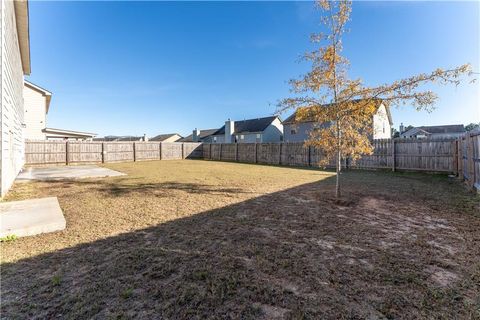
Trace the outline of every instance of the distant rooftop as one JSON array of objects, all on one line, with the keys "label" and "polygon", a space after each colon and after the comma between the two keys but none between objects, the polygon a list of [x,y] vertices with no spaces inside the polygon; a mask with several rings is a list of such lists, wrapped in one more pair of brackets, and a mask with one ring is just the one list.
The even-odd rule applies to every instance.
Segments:
[{"label": "distant rooftop", "polygon": [[[234,122],[234,134],[249,133],[261,132],[265,130],[278,116],[270,116],[268,117],[235,121]],[[225,125],[216,131],[213,135],[218,135],[225,134]]]}]

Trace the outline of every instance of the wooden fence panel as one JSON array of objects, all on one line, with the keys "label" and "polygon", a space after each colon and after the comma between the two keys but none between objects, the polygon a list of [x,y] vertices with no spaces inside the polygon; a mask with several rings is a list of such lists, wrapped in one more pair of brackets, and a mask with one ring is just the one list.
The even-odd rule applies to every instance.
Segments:
[{"label": "wooden fence panel", "polygon": [[183,150],[184,158],[187,159],[195,159],[202,158],[203,156],[203,144],[201,143],[183,143]]},{"label": "wooden fence panel", "polygon": [[68,141],[67,146],[68,164],[89,163],[93,163],[102,162],[102,142],[76,141]]},{"label": "wooden fence panel", "polygon": [[477,132],[468,133],[458,140],[457,147],[458,145],[458,175],[464,180],[466,184],[480,192],[480,131],[475,131]]},{"label": "wooden fence panel", "polygon": [[154,160],[160,160],[160,143],[158,142],[136,142],[134,143],[135,149],[135,161]]},{"label": "wooden fence panel", "polygon": [[228,161],[236,161],[237,155],[237,149],[236,145],[238,144],[234,144],[230,143],[231,144],[221,144],[221,160]]},{"label": "wooden fence panel", "polygon": [[[342,160],[342,167],[370,169],[391,169],[453,173],[458,172],[456,142],[452,140],[431,140],[381,139],[372,142],[374,149],[372,155],[365,155],[354,163],[346,158]],[[251,163],[276,164],[298,166],[327,167],[335,167],[335,158],[324,164],[325,157],[321,149],[310,147],[305,147],[303,143],[267,143],[249,144],[240,143],[236,144],[207,144],[204,149],[204,158],[215,160],[230,160]],[[470,175],[474,171],[471,167],[469,172],[465,172],[465,176]],[[480,147],[469,147],[476,153]],[[464,145],[468,143],[463,140]]]},{"label": "wooden fence panel", "polygon": [[171,143],[162,143],[161,150],[161,159],[164,160],[178,160],[183,159],[183,150],[182,143],[178,143],[175,142]]},{"label": "wooden fence panel", "polygon": [[281,154],[280,156],[281,147],[282,143],[261,143],[257,144],[257,163],[266,164],[280,164],[281,160]]},{"label": "wooden fence panel", "polygon": [[365,169],[384,169],[393,168],[393,160],[392,139],[379,139],[373,141],[372,144],[374,149],[372,154],[363,156],[359,159],[354,162],[350,162],[350,167],[354,168]]},{"label": "wooden fence panel", "polygon": [[247,163],[255,163],[257,158],[256,153],[256,144],[254,143],[239,143],[237,147],[237,152],[238,156],[237,161]]},{"label": "wooden fence panel", "polygon": [[222,144],[211,144],[211,155],[210,155],[212,160],[221,160],[221,156]]},{"label": "wooden fence panel", "polygon": [[310,148],[305,146],[302,142],[291,142],[289,143],[283,143],[281,153],[281,163],[279,164],[290,166],[310,166],[309,160],[310,152]]},{"label": "wooden fence panel", "polygon": [[66,164],[66,144],[64,141],[60,141],[30,140],[25,141],[25,160],[26,164],[36,165],[53,164]]},{"label": "wooden fence panel", "polygon": [[104,142],[104,162],[123,162],[134,161],[134,153],[133,142]]},{"label": "wooden fence panel", "polygon": [[423,171],[442,172],[455,172],[455,159],[456,153],[454,141],[453,139],[445,140],[418,140],[407,139],[403,140],[395,140],[395,168],[403,170]]},{"label": "wooden fence panel", "polygon": [[475,132],[477,133],[472,133],[469,137],[469,138],[472,142],[472,156],[471,160],[473,169],[473,180],[472,178],[473,186],[478,190],[476,191],[480,191],[480,132]]}]

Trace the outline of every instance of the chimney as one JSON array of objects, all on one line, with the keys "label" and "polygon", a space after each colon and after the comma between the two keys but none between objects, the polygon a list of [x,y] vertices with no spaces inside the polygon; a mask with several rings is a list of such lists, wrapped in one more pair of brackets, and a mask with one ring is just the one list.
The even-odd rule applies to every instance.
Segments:
[{"label": "chimney", "polygon": [[195,142],[199,142],[200,134],[200,130],[196,128],[195,128],[192,133],[192,141]]},{"label": "chimney", "polygon": [[225,122],[225,143],[231,143],[233,139],[233,137],[232,137],[235,130],[234,125],[234,121],[233,121],[229,119]]},{"label": "chimney", "polygon": [[399,129],[401,135],[404,131],[404,127],[403,123],[401,123]]},{"label": "chimney", "polygon": [[148,141],[148,138],[146,134],[144,134],[143,137],[143,141],[146,142]]}]

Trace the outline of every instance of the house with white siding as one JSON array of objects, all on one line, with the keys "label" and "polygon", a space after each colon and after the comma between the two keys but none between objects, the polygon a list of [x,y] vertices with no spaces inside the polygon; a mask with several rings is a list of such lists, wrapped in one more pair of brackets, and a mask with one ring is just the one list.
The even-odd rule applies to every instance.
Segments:
[{"label": "house with white siding", "polygon": [[[284,128],[284,142],[303,142],[309,139],[310,133],[313,130],[330,125],[328,123],[320,124],[312,119],[304,119],[300,120],[296,119],[296,113],[294,113],[283,122]],[[371,122],[373,131],[372,138],[375,139],[386,139],[391,138],[391,134],[393,122],[390,111],[389,106],[379,99],[376,101],[377,105],[377,110],[373,117]]]},{"label": "house with white siding", "polygon": [[24,100],[24,138],[27,140],[91,140],[97,134],[93,133],[47,127],[47,115],[49,111],[52,94],[51,92],[26,80],[24,82],[23,94]]},{"label": "house with white siding", "polygon": [[168,142],[176,142],[183,138],[182,137],[182,136],[177,133],[172,133],[168,134],[160,134],[154,137],[149,139],[149,141]]},{"label": "house with white siding", "polygon": [[402,123],[400,126],[400,137],[410,139],[437,139],[450,138],[454,139],[458,138],[462,136],[467,132],[463,124],[451,125],[428,126],[424,126],[414,127],[406,131]]},{"label": "house with white siding", "polygon": [[0,0],[0,22],[1,26],[0,31],[1,44],[0,57],[0,86],[1,104],[0,127],[1,131],[0,148],[0,195],[3,196],[9,189],[24,163],[24,138],[23,134],[24,116],[24,104],[23,97],[24,75],[29,75],[31,71],[30,60],[28,1],[18,1]]},{"label": "house with white siding", "polygon": [[211,143],[258,143],[281,142],[283,137],[283,126],[281,120],[276,115],[268,117],[235,121],[228,119],[223,126],[211,135]]}]

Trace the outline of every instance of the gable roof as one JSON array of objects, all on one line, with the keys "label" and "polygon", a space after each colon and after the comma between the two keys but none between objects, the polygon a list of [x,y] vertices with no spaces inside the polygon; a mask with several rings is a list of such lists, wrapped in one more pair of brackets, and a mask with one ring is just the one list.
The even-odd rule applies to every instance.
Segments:
[{"label": "gable roof", "polygon": [[[296,110],[293,114],[286,118],[283,122],[283,124],[304,123],[311,122],[315,122],[313,118],[306,119],[301,121],[295,121],[296,114]],[[376,103],[377,109],[383,104],[385,107],[390,125],[394,124],[393,123],[393,122],[389,105],[386,103],[384,103],[382,99],[374,99],[375,103]],[[329,106],[333,104],[331,103],[329,104],[325,104],[321,106]],[[359,102],[362,100],[360,99],[356,99],[358,100],[354,100],[354,102]]]},{"label": "gable roof", "polygon": [[[263,132],[274,120],[278,118],[277,116],[272,116],[268,117],[254,119],[251,119],[238,121],[234,121],[234,134],[248,133]],[[216,131],[213,135],[220,135],[225,134],[225,125]]]},{"label": "gable roof", "polygon": [[149,141],[163,141],[171,137],[175,136],[179,136],[180,139],[182,137],[177,133],[171,133],[169,134],[160,134],[154,137],[149,139]]},{"label": "gable roof", "polygon": [[30,49],[29,21],[29,8],[27,0],[16,0],[18,1],[13,1],[14,5],[15,16],[17,32],[19,46],[23,72],[25,75],[29,75],[31,72]]},{"label": "gable roof", "polygon": [[26,80],[24,80],[24,85],[27,87],[40,93],[44,96],[46,97],[46,113],[48,113],[51,100],[52,94],[51,92],[45,89]]},{"label": "gable roof", "polygon": [[[203,129],[205,130],[200,130],[200,132],[199,139],[201,140],[216,133],[219,129]],[[177,141],[180,142],[193,142],[193,134],[190,134],[190,135],[179,140]]]},{"label": "gable roof", "polygon": [[413,135],[420,131],[422,131],[428,134],[454,133],[461,133],[466,132],[466,130],[463,124],[458,124],[456,125],[451,125],[429,126],[425,126],[415,127],[405,132],[401,133],[403,135]]}]

